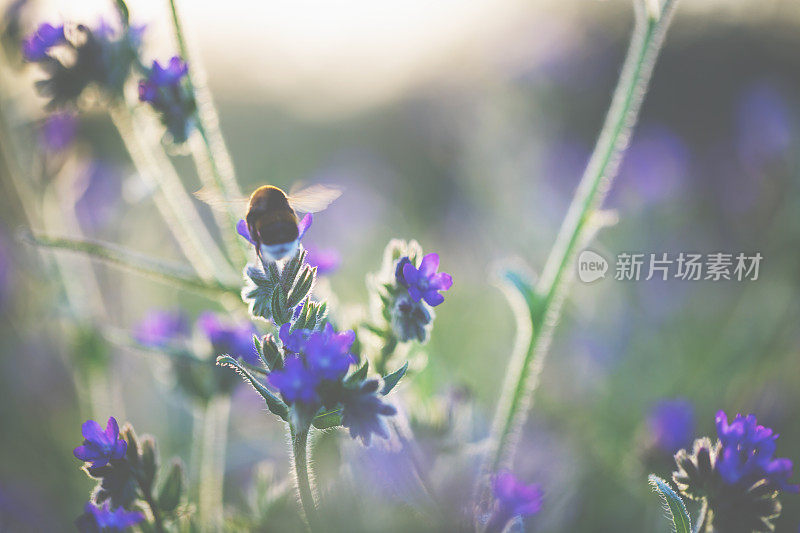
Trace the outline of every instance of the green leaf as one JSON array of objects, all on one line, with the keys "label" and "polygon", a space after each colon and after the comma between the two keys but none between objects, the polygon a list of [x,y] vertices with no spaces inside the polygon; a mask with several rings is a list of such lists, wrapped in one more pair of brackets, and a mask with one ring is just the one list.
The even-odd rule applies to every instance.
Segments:
[{"label": "green leaf", "polygon": [[229,355],[225,355],[217,358],[217,365],[230,367],[239,373],[244,379],[250,383],[253,387],[264,399],[270,411],[280,417],[287,422],[289,413],[288,407],[284,402],[275,395],[258,379]]},{"label": "green leaf", "polygon": [[409,365],[407,360],[404,365],[397,370],[383,377],[384,385],[381,391],[381,395],[386,395],[397,385],[400,380],[405,374],[407,370]]},{"label": "green leaf", "polygon": [[249,311],[251,315],[261,317],[268,320],[272,317],[271,297],[277,283],[266,274],[262,268],[253,264],[248,264],[245,268],[244,274],[246,283],[241,293],[242,300],[249,305]]},{"label": "green leaf", "polygon": [[167,477],[161,487],[158,496],[158,506],[160,510],[168,513],[174,511],[180,502],[182,496],[184,484],[184,475],[182,463],[178,459],[173,462]]},{"label": "green leaf", "polygon": [[278,327],[289,321],[292,312],[287,307],[286,295],[278,284],[274,289],[271,295],[270,302],[272,314],[272,319]]},{"label": "green leaf", "polygon": [[345,385],[349,385],[363,381],[366,377],[368,372],[369,366],[369,362],[365,361],[363,365],[360,367],[352,374],[345,379]]},{"label": "green leaf", "polygon": [[281,353],[272,335],[267,335],[263,337],[262,348],[262,359],[270,371],[282,368],[283,365]]},{"label": "green leaf", "polygon": [[313,425],[318,429],[326,429],[341,426],[342,422],[341,414],[342,410],[341,407],[333,410],[322,413],[316,416],[313,420]]},{"label": "green leaf", "polygon": [[691,521],[683,501],[673,489],[665,481],[652,473],[648,478],[650,484],[656,492],[660,494],[663,499],[665,511],[669,512],[669,518],[672,520],[675,533],[692,533]]}]

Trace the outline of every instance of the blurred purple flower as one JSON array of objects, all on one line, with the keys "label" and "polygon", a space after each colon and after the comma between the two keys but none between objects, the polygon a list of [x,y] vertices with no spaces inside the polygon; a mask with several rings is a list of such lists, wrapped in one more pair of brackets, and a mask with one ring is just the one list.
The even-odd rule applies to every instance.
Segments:
[{"label": "blurred purple flower", "polygon": [[181,143],[187,140],[192,119],[192,115],[195,110],[195,102],[192,94],[181,86],[182,80],[188,73],[188,68],[185,62],[178,56],[173,56],[165,67],[157,61],[153,61],[152,67],[146,78],[139,81],[138,89],[140,101],[149,103],[160,116],[163,123],[176,142]]},{"label": "blurred purple flower", "polygon": [[341,256],[338,251],[331,249],[311,249],[307,248],[308,252],[306,262],[312,266],[316,267],[318,275],[324,275],[329,274],[337,270],[341,263]]},{"label": "blurred purple flower", "polygon": [[119,437],[119,427],[115,417],[109,417],[105,431],[95,420],[88,420],[82,425],[83,445],[76,447],[73,451],[74,456],[80,460],[91,463],[92,469],[104,466],[112,460],[122,459],[125,455],[127,448],[127,442]]},{"label": "blurred purple flower", "polygon": [[439,266],[439,258],[438,254],[433,253],[424,256],[418,269],[413,266],[410,262],[405,264],[402,271],[403,279],[407,285],[409,294],[414,301],[418,302],[422,299],[431,306],[437,306],[443,302],[444,298],[438,291],[448,291],[453,284],[452,277],[446,273],[437,273]]},{"label": "blurred purple flower", "polygon": [[304,350],[306,341],[312,332],[307,329],[298,329],[291,331],[291,323],[284,323],[279,330],[279,338],[281,341],[284,348],[285,349],[294,353],[299,353]]},{"label": "blurred purple flower", "polygon": [[349,429],[350,436],[354,439],[360,439],[365,446],[370,445],[373,434],[385,439],[389,439],[389,433],[385,418],[397,414],[396,408],[382,400],[379,396],[380,380],[371,379],[363,382],[355,389],[350,389],[342,402],[342,425]]},{"label": "blurred purple flower", "polygon": [[319,382],[317,376],[305,368],[303,361],[298,356],[291,356],[286,358],[283,369],[271,372],[267,378],[268,382],[273,386],[278,389],[286,402],[290,404],[296,402],[308,403],[310,404],[318,401],[316,389]]},{"label": "blurred purple flower", "polygon": [[789,483],[793,465],[791,460],[784,458],[773,458],[776,448],[775,442],[778,437],[772,429],[758,424],[755,415],[742,416],[738,413],[730,424],[724,411],[719,411],[716,416],[717,434],[722,446],[717,461],[717,465],[723,480],[730,484],[755,482],[764,478],[779,490],[796,493],[800,491],[800,485]]},{"label": "blurred purple flower", "polygon": [[792,145],[794,134],[794,126],[790,107],[778,89],[768,82],[760,81],[749,86],[744,90],[739,99],[736,112],[736,134],[738,153],[743,163],[750,168],[756,168],[787,151]]},{"label": "blurred purple flower", "polygon": [[493,480],[493,491],[496,504],[486,529],[488,531],[503,531],[510,520],[518,516],[522,517],[538,513],[541,509],[543,494],[539,484],[526,485],[522,483],[511,473],[507,471],[500,471]]},{"label": "blurred purple flower", "polygon": [[66,41],[63,25],[55,26],[48,23],[42,23],[33,34],[23,41],[22,50],[25,60],[32,62],[41,61],[47,57],[47,52],[53,47]]},{"label": "blurred purple flower", "polygon": [[212,312],[203,312],[197,320],[197,326],[209,340],[214,348],[214,356],[229,355],[235,358],[242,358],[246,363],[257,366],[261,364],[254,344],[253,337],[257,333],[255,328],[248,320],[232,324],[224,320],[218,315]]},{"label": "blurred purple flower", "polygon": [[654,202],[663,200],[677,190],[688,175],[690,162],[690,153],[684,141],[672,131],[662,126],[648,126],[636,134],[621,164],[619,175],[620,189],[627,188],[633,190],[639,201]]},{"label": "blurred purple flower", "polygon": [[110,502],[108,499],[100,508],[90,502],[86,502],[85,512],[76,522],[79,531],[83,533],[111,533],[122,532],[132,526],[142,522],[145,518],[142,513],[135,511],[127,512],[122,506],[112,511],[110,507]]},{"label": "blurred purple flower", "polygon": [[40,142],[43,147],[53,152],[59,152],[71,146],[76,134],[78,121],[75,115],[70,112],[58,112],[48,116],[43,123],[40,130]]},{"label": "blurred purple flower", "polygon": [[689,446],[694,436],[695,423],[693,405],[685,399],[669,399],[660,401],[652,407],[647,419],[647,427],[657,448],[672,455],[678,450]]},{"label": "blurred purple flower", "polygon": [[122,185],[121,169],[113,164],[100,160],[93,160],[87,168],[82,179],[77,183],[83,188],[75,205],[76,215],[81,226],[85,229],[98,229],[111,220],[118,212],[118,203],[121,197]]},{"label": "blurred purple flower", "polygon": [[134,329],[133,337],[140,344],[151,347],[163,347],[180,337],[189,335],[189,326],[187,317],[179,311],[172,311],[157,309],[150,311]]}]

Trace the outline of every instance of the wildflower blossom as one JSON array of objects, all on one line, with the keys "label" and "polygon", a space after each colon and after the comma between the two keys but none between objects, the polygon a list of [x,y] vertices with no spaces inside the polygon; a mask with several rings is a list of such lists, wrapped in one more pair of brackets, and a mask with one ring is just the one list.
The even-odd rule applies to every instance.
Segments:
[{"label": "wildflower blossom", "polygon": [[355,357],[348,352],[355,339],[354,331],[336,333],[329,322],[323,331],[318,331],[310,334],[304,345],[306,360],[310,370],[316,374],[319,378],[334,381],[343,378],[351,364],[355,363]]},{"label": "wildflower blossom", "polygon": [[489,532],[497,532],[504,531],[509,522],[516,517],[524,517],[538,513],[541,509],[543,493],[538,484],[524,485],[511,473],[507,471],[501,471],[493,478],[492,489],[495,503],[493,511],[489,517],[485,530]]},{"label": "wildflower blossom", "polygon": [[253,337],[256,333],[254,326],[249,322],[245,321],[236,323],[230,323],[223,320],[213,312],[205,312],[197,319],[197,325],[213,346],[215,356],[224,355],[230,355],[235,358],[243,358],[248,364],[258,365],[260,360],[253,342]]},{"label": "wildflower blossom", "polygon": [[53,152],[58,152],[62,151],[70,146],[74,140],[77,129],[77,120],[74,114],[69,112],[53,113],[45,120],[41,127],[40,134],[40,142],[43,147]]},{"label": "wildflower blossom", "polygon": [[120,507],[111,511],[110,501],[106,501],[100,508],[90,502],[86,502],[84,514],[77,520],[76,524],[79,530],[83,533],[104,533],[121,532],[132,526],[137,524],[143,521],[145,517],[142,513],[135,511],[127,512],[124,508]]},{"label": "wildflower blossom", "polygon": [[182,83],[188,72],[188,67],[180,57],[174,56],[166,66],[162,66],[158,61],[154,61],[148,76],[144,79],[140,80],[138,88],[140,101],[149,103],[160,116],[162,122],[177,144],[187,141],[196,104],[189,90]]},{"label": "wildflower blossom", "polygon": [[337,270],[341,263],[341,256],[336,250],[330,249],[308,249],[308,254],[306,260],[310,265],[316,267],[318,275],[323,275],[330,274]]},{"label": "wildflower blossom", "polygon": [[361,440],[365,446],[369,446],[373,434],[388,440],[389,434],[385,418],[396,414],[396,408],[382,400],[378,395],[380,381],[375,379],[363,381],[357,388],[348,391],[342,401],[342,425],[348,429],[352,438]]},{"label": "wildflower blossom", "polygon": [[671,477],[683,496],[703,503],[708,507],[706,531],[745,532],[774,530],[773,520],[781,513],[781,504],[778,498],[782,492],[798,492],[798,486],[789,483],[792,471],[792,462],[787,459],[774,458],[776,434],[771,429],[757,424],[756,418],[752,415],[745,416],[737,415],[730,424],[725,413],[721,411],[716,416],[718,439],[714,444],[708,437],[695,440],[691,453],[684,448],[675,454],[677,468]]},{"label": "wildflower blossom", "polygon": [[[93,30],[82,24],[77,24],[71,32],[65,32],[64,27],[44,24],[23,44],[23,52],[28,59],[37,63],[48,76],[35,84],[41,95],[50,99],[47,107],[51,109],[76,104],[79,97],[88,86],[96,85],[110,98],[122,98],[123,88],[132,67],[138,59],[138,52],[144,27],[126,27],[119,31],[114,30],[104,20]],[[52,54],[50,50],[61,45],[69,50],[73,59],[68,63],[63,62]]]},{"label": "wildflower blossom", "polygon": [[127,449],[127,442],[119,437],[119,427],[115,418],[109,417],[105,431],[95,420],[88,420],[82,426],[83,444],[74,449],[73,454],[80,460],[91,463],[91,468],[98,468],[104,466],[113,460],[123,459]]},{"label": "wildflower blossom", "polygon": [[658,449],[671,454],[691,443],[694,431],[694,413],[691,403],[683,399],[674,399],[659,401],[651,410],[648,417],[647,424],[654,443]]},{"label": "wildflower blossom", "polygon": [[189,326],[188,321],[185,315],[179,311],[171,311],[158,309],[150,311],[134,329],[133,337],[139,343],[145,346],[152,347],[163,347],[178,338],[189,334]]},{"label": "wildflower blossom", "polygon": [[722,445],[717,462],[721,476],[727,483],[754,482],[760,479],[765,479],[776,488],[784,491],[798,493],[800,486],[788,483],[792,473],[792,461],[784,458],[773,458],[776,448],[775,440],[779,437],[771,429],[758,424],[755,416],[751,414],[745,417],[739,413],[729,425],[726,414],[720,410],[715,417],[718,437]]},{"label": "wildflower blossom", "polygon": [[439,266],[439,254],[431,253],[424,256],[419,268],[415,268],[411,262],[405,263],[402,268],[402,278],[408,288],[408,293],[414,301],[418,302],[422,299],[434,308],[443,302],[445,298],[438,292],[449,290],[452,285],[452,277],[446,273],[437,273]]},{"label": "wildflower blossom", "polygon": [[24,59],[31,62],[43,61],[52,47],[66,42],[64,30],[64,25],[54,26],[48,23],[42,23],[33,34],[23,41],[22,47],[22,51]]},{"label": "wildflower blossom", "polygon": [[406,342],[412,340],[416,340],[422,343],[426,341],[429,335],[431,322],[433,318],[432,313],[422,302],[413,300],[409,295],[400,295],[396,300],[390,312],[392,329],[398,337],[401,342]]},{"label": "wildflower blossom", "polygon": [[319,380],[317,376],[306,368],[302,360],[298,355],[285,358],[284,365],[282,370],[273,371],[268,377],[268,382],[273,386],[278,389],[286,402],[290,404],[296,402],[300,402],[310,404],[318,401],[318,395],[316,390]]}]

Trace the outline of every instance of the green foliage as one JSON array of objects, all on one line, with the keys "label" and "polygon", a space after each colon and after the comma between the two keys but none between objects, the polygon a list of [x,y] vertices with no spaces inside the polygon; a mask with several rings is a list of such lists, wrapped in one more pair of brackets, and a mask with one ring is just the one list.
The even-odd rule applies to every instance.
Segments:
[{"label": "green foliage", "polygon": [[284,420],[288,421],[289,412],[288,407],[282,400],[275,395],[257,378],[248,370],[230,356],[226,355],[217,358],[217,365],[230,367],[239,373],[244,379],[250,383],[253,387],[264,399],[269,410]]},{"label": "green foliage", "polygon": [[175,510],[180,503],[184,489],[184,471],[182,463],[178,459],[174,460],[165,480],[161,486],[158,495],[158,506],[160,510],[169,513]]},{"label": "green foliage", "polygon": [[[249,264],[244,268],[245,285],[241,293],[242,299],[248,304],[250,315],[271,321],[280,326],[290,321],[294,310],[311,293],[316,277],[316,267],[312,267],[304,262],[307,254],[306,250],[301,249],[284,265],[280,268],[276,262],[267,262],[261,265]],[[324,310],[314,309],[314,314],[309,316],[308,321],[313,316],[316,322],[320,316],[324,316]]]},{"label": "green foliage", "polygon": [[670,487],[666,481],[655,475],[651,474],[648,479],[650,484],[655,491],[660,494],[663,500],[665,510],[669,513],[669,517],[672,521],[675,533],[692,533],[691,521],[683,501],[674,490]]}]

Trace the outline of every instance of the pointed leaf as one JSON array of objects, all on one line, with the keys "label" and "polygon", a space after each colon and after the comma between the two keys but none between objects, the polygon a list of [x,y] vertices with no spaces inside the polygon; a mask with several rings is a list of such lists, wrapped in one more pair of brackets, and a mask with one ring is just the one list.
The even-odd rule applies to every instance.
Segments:
[{"label": "pointed leaf", "polygon": [[384,386],[381,392],[382,395],[386,395],[397,385],[400,380],[405,374],[407,370],[409,365],[407,360],[404,365],[397,370],[383,377]]},{"label": "pointed leaf", "polygon": [[182,463],[178,460],[175,460],[172,465],[166,478],[160,489],[158,497],[158,506],[160,510],[169,513],[176,509],[181,499],[184,486],[184,475]]},{"label": "pointed leaf", "polygon": [[363,381],[366,377],[368,372],[369,366],[369,362],[365,361],[363,365],[360,367],[352,374],[345,379],[345,385],[357,383]]},{"label": "pointed leaf", "polygon": [[280,417],[287,422],[289,412],[286,404],[274,394],[259,380],[254,376],[237,361],[228,355],[217,357],[217,365],[230,367],[239,373],[245,380],[249,382],[264,399],[270,411]]},{"label": "pointed leaf", "polygon": [[326,429],[341,426],[342,422],[341,413],[341,408],[340,408],[322,413],[316,416],[313,420],[313,425],[318,429]]},{"label": "pointed leaf", "polygon": [[655,491],[660,494],[663,499],[664,507],[673,523],[673,528],[676,533],[692,533],[691,521],[683,501],[673,489],[664,480],[653,474],[648,477],[650,484]]}]

